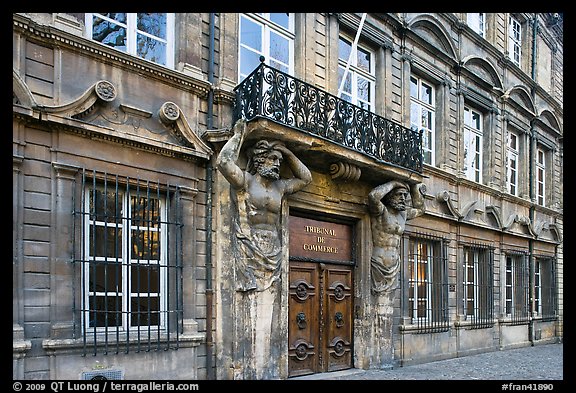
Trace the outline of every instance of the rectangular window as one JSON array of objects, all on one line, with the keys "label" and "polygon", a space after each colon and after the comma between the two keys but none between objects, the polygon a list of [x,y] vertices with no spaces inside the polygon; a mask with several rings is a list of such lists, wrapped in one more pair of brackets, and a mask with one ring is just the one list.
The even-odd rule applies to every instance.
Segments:
[{"label": "rectangular window", "polygon": [[86,34],[89,38],[119,50],[170,68],[174,68],[174,13],[87,13],[85,17]]},{"label": "rectangular window", "polygon": [[545,319],[551,320],[556,318],[556,300],[555,259],[552,257],[536,256],[535,263],[534,281],[535,291],[535,313]]},{"label": "rectangular window", "polygon": [[505,314],[511,318],[512,322],[520,324],[528,322],[529,314],[529,278],[528,259],[527,255],[521,252],[509,252],[506,256],[505,287]]},{"label": "rectangular window", "polygon": [[424,333],[448,331],[448,291],[447,270],[444,246],[442,240],[428,236],[417,235],[419,237],[410,237],[408,248],[408,259],[407,266],[408,270],[407,293],[408,314],[412,323],[418,325],[418,331]]},{"label": "rectangular window", "polygon": [[[342,86],[341,90],[337,93],[339,97],[368,111],[373,107],[374,99],[375,78],[374,71],[374,54],[369,50],[358,45],[353,53],[352,41],[344,37],[339,37],[338,86]],[[347,73],[346,68],[349,58],[350,62]],[[341,82],[346,71],[345,82]]]},{"label": "rectangular window", "polygon": [[514,133],[508,131],[507,138],[507,165],[506,169],[507,171],[507,188],[509,193],[513,195],[518,195],[518,158],[519,154],[518,143],[518,136]]},{"label": "rectangular window", "polygon": [[423,162],[434,166],[435,122],[435,90],[432,84],[425,81],[415,76],[410,76],[410,112],[411,128],[415,130],[422,130],[422,138]]},{"label": "rectangular window", "polygon": [[493,306],[494,302],[493,291],[493,250],[486,246],[472,245],[463,247],[463,291],[464,313],[466,320],[472,321],[472,327],[479,328],[485,328],[493,326],[494,320],[494,310]]},{"label": "rectangular window", "polygon": [[536,188],[537,204],[545,207],[545,189],[546,185],[545,176],[546,171],[545,158],[545,152],[541,149],[537,149],[536,170]]},{"label": "rectangular window", "polygon": [[294,59],[294,19],[293,14],[283,13],[256,13],[254,14],[240,14],[239,35],[239,81],[245,79],[260,63],[260,57],[263,56],[266,64],[283,72],[293,75]]},{"label": "rectangular window", "polygon": [[170,334],[178,336],[177,324],[181,319],[181,279],[182,275],[179,250],[180,225],[176,223],[170,209],[171,193],[169,187],[151,186],[149,182],[131,181],[120,182],[117,177],[93,174],[90,180],[84,171],[83,180],[83,204],[78,216],[81,222],[82,244],[80,256],[82,301],[81,316],[84,341],[93,343],[95,355],[99,346],[113,342],[117,350],[121,342],[135,340],[139,350],[142,343],[148,350],[154,342],[154,348],[160,347],[161,340],[170,345]]},{"label": "rectangular window", "polygon": [[468,179],[479,183],[482,182],[482,149],[483,139],[482,114],[468,107],[464,107],[464,169],[467,180]]},{"label": "rectangular window", "polygon": [[509,56],[513,63],[520,67],[521,55],[521,34],[522,34],[520,22],[514,17],[510,16],[509,19]]},{"label": "rectangular window", "polygon": [[485,38],[485,13],[468,13],[467,16],[467,24],[477,33],[484,38]]}]

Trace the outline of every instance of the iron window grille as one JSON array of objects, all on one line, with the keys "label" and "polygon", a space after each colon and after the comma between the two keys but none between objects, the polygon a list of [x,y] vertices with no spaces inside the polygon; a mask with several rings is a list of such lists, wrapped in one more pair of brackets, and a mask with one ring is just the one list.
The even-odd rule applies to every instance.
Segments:
[{"label": "iron window grille", "polygon": [[463,247],[462,278],[462,294],[463,314],[466,320],[471,322],[471,328],[488,328],[494,326],[494,283],[493,279],[494,263],[494,249],[488,245],[474,244],[466,244]]},{"label": "iron window grille", "polygon": [[542,320],[552,320],[556,319],[556,281],[555,268],[556,262],[554,257],[546,256],[535,256],[534,283],[535,290],[534,303],[534,310],[536,315],[542,317]]},{"label": "iron window grille", "polygon": [[524,324],[529,322],[529,275],[528,256],[527,252],[521,251],[506,251],[505,280],[505,315],[510,318],[512,324]]},{"label": "iron window grille", "polygon": [[411,235],[408,240],[407,271],[406,279],[407,291],[407,310],[412,324],[417,326],[416,333],[432,333],[449,331],[448,300],[447,243],[445,239],[420,233]]},{"label": "iron window grille", "polygon": [[80,190],[81,197],[74,213],[75,233],[79,234],[80,240],[74,243],[75,262],[80,266],[75,271],[79,276],[79,301],[80,309],[74,310],[80,325],[84,356],[91,349],[95,356],[100,349],[105,354],[123,351],[127,353],[135,346],[135,352],[174,348],[178,348],[183,321],[182,286],[182,229],[178,187],[151,183],[140,179],[123,178],[105,173],[89,172],[83,169]]}]

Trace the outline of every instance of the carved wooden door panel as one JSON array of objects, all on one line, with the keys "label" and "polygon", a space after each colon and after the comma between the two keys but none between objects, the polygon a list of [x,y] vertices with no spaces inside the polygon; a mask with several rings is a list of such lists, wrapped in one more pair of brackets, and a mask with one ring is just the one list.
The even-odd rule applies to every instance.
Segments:
[{"label": "carved wooden door panel", "polygon": [[324,309],[325,335],[324,353],[325,363],[325,371],[333,371],[347,369],[352,367],[352,267],[343,265],[327,265],[324,270],[325,284],[324,297],[325,305]]},{"label": "carved wooden door panel", "polygon": [[289,273],[289,323],[288,328],[289,342],[288,346],[289,366],[289,376],[295,376],[315,373],[319,371],[319,337],[318,333],[319,323],[318,319],[320,306],[317,264],[313,263],[291,261]]},{"label": "carved wooden door panel", "polygon": [[328,371],[343,370],[352,367],[352,312],[353,308],[352,275],[353,270],[351,266],[312,262],[290,261],[289,278],[289,315],[288,336],[289,376],[296,376]]}]

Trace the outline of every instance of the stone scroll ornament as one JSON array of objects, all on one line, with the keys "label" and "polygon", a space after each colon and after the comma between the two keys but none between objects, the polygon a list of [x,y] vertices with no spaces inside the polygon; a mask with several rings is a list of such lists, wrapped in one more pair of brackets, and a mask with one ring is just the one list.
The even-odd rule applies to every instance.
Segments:
[{"label": "stone scroll ornament", "polygon": [[[240,291],[264,291],[280,278],[282,252],[280,218],[283,197],[302,189],[312,181],[311,171],[281,142],[262,139],[246,149],[248,159],[246,169],[241,169],[237,163],[241,149],[249,130],[242,118],[233,127],[234,134],[223,147],[217,159],[217,168],[231,185],[232,250],[236,283],[236,289]],[[295,177],[287,178],[280,178],[280,165],[285,162]]]},{"label": "stone scroll ornament", "polygon": [[[426,191],[425,185],[421,183],[410,185],[396,180],[392,180],[373,189],[368,196],[371,219],[371,226],[373,245],[371,260],[371,280],[373,292],[379,294],[388,292],[393,289],[400,266],[400,241],[405,228],[406,221],[425,214],[424,195]],[[407,199],[410,193],[413,207],[407,206]]]}]

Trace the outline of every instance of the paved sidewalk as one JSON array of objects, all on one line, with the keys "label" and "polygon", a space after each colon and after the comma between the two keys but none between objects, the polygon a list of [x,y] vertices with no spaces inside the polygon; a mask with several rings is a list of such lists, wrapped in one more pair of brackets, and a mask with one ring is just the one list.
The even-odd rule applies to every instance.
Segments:
[{"label": "paved sidewalk", "polygon": [[491,352],[416,365],[411,365],[388,370],[363,370],[355,369],[293,378],[289,380],[495,380],[516,381],[523,380],[530,381],[553,380],[563,380],[563,344],[543,344],[532,346]]}]

